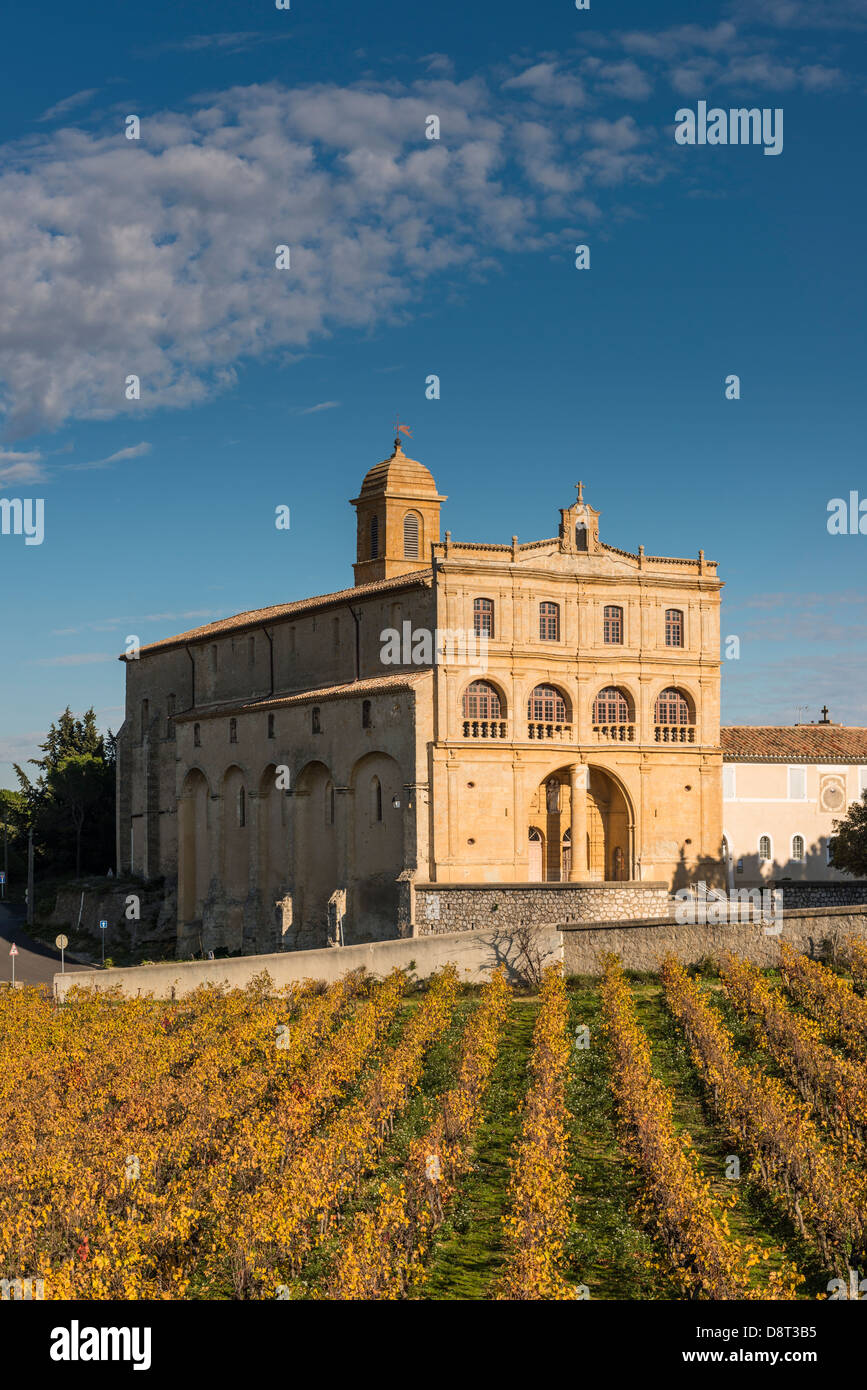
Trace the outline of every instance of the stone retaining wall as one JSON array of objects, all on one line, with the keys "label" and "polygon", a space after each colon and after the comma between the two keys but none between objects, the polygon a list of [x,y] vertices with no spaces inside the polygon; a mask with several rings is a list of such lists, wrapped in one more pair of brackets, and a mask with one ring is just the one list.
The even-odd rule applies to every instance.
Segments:
[{"label": "stone retaining wall", "polygon": [[719,925],[703,924],[678,924],[668,918],[626,923],[562,924],[566,973],[600,975],[602,958],[607,951],[617,953],[626,969],[655,972],[664,956],[670,952],[685,965],[695,965],[728,949],[764,967],[779,964],[779,943],[784,941],[814,957],[836,958],[844,939],[855,934],[867,938],[867,906],[851,907],[794,909],[784,911],[781,933],[775,934],[760,921]]},{"label": "stone retaining wall", "polygon": [[558,925],[566,923],[656,918],[668,913],[669,887],[662,881],[641,883],[611,882],[587,884],[565,883],[526,884],[416,884],[414,921],[416,937],[467,931],[513,928],[528,922],[538,925]]},{"label": "stone retaining wall", "polygon": [[789,880],[775,879],[771,886],[782,890],[784,895],[784,907],[805,908],[827,906],[837,906],[867,903],[867,881],[859,880],[831,882],[819,881],[794,882]]}]

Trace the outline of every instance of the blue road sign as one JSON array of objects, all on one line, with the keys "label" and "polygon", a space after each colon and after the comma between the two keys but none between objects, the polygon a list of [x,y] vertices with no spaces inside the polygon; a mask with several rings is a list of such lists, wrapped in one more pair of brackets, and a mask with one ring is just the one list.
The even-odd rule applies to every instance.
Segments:
[{"label": "blue road sign", "polygon": [[106,930],[108,925],[107,920],[100,920],[99,925],[100,930]]}]

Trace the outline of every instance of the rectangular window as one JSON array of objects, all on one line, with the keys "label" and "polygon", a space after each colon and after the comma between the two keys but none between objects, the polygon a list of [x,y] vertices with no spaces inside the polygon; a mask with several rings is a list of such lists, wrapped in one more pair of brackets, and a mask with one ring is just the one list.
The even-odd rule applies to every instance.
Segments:
[{"label": "rectangular window", "polygon": [[723,800],[732,800],[736,799],[736,766],[729,764],[723,764]]},{"label": "rectangular window", "polygon": [[473,611],[474,635],[479,636],[485,636],[491,640],[494,635],[494,604],[492,600],[484,598],[478,598],[474,600]]},{"label": "rectangular window", "polygon": [[175,725],[173,716],[175,712],[175,694],[169,694],[167,698],[167,719],[166,736],[168,740],[175,740]]},{"label": "rectangular window", "polygon": [[665,645],[671,647],[683,647],[683,611],[675,609],[668,609],[665,613]]},{"label": "rectangular window", "polygon": [[623,610],[618,606],[609,605],[604,607],[603,618],[603,639],[605,644],[623,644]]},{"label": "rectangular window", "polygon": [[802,766],[788,766],[788,800],[805,800],[807,795],[806,788],[806,768]]},{"label": "rectangular window", "polygon": [[540,606],[540,640],[547,641],[559,641],[560,636],[559,617],[559,606],[552,602],[542,602]]}]

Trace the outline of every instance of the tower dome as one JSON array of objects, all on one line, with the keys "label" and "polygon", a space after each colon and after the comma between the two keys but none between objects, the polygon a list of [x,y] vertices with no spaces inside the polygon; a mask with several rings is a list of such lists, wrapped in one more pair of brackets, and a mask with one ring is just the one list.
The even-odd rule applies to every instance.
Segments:
[{"label": "tower dome", "polygon": [[370,468],[365,476],[358,496],[351,500],[357,515],[357,558],[354,567],[356,585],[363,584],[430,567],[430,545],[439,541],[439,514],[441,503],[447,499],[438,493],[435,481],[429,469],[404,453],[401,438],[397,436],[391,456]]}]

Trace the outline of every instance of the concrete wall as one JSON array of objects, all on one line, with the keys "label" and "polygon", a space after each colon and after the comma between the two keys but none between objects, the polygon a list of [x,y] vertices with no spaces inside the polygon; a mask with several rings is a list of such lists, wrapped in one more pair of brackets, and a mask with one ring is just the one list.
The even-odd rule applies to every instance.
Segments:
[{"label": "concrete wall", "polygon": [[[119,986],[127,993],[177,998],[206,983],[242,987],[266,971],[277,986],[311,978],[331,983],[359,966],[380,977],[395,968],[413,968],[422,979],[452,961],[468,983],[483,980],[498,964],[505,964],[515,980],[516,946],[499,924],[497,928],[327,949],[241,957],[224,960],[164,964],[54,976],[55,993],[62,998],[74,987],[107,990]],[[605,953],[616,952],[628,970],[656,971],[665,953],[672,952],[685,964],[694,964],[729,949],[765,967],[778,965],[781,940],[813,956],[836,957],[845,939],[854,935],[867,938],[867,906],[797,909],[786,912],[781,935],[768,934],[760,922],[725,925],[680,925],[667,918],[627,923],[563,924],[562,928],[539,928],[537,941],[547,963],[562,959],[568,973],[600,975]]]},{"label": "concrete wall", "polygon": [[671,952],[684,964],[693,965],[724,950],[730,950],[766,968],[779,964],[779,943],[783,941],[813,956],[834,956],[844,938],[853,935],[867,937],[867,906],[786,910],[780,935],[767,934],[761,922],[721,925],[682,925],[668,919],[630,923],[598,923],[588,926],[564,924],[563,928],[564,964],[568,973],[598,975],[602,971],[601,959],[607,951],[617,953],[627,969],[655,972],[665,954]]},{"label": "concrete wall", "polygon": [[529,921],[548,926],[574,921],[590,922],[653,918],[667,914],[668,888],[665,882],[579,884],[562,882],[541,884],[415,884],[415,921],[417,934],[421,937],[450,932],[513,927]]},{"label": "concrete wall", "polygon": [[[415,973],[423,979],[452,961],[466,982],[483,981],[497,965],[506,964],[511,980],[516,979],[514,945],[505,934],[489,932],[463,933],[326,949],[232,958],[214,961],[172,963],[123,969],[100,970],[53,976],[56,996],[64,998],[74,986],[106,990],[119,986],[128,995],[152,995],[159,998],[180,997],[205,984],[244,987],[256,976],[266,971],[277,986],[312,978],[330,983],[361,966],[381,977],[395,968],[408,969],[413,961]],[[539,945],[547,963],[563,959],[562,933],[550,928],[539,933]]]}]

